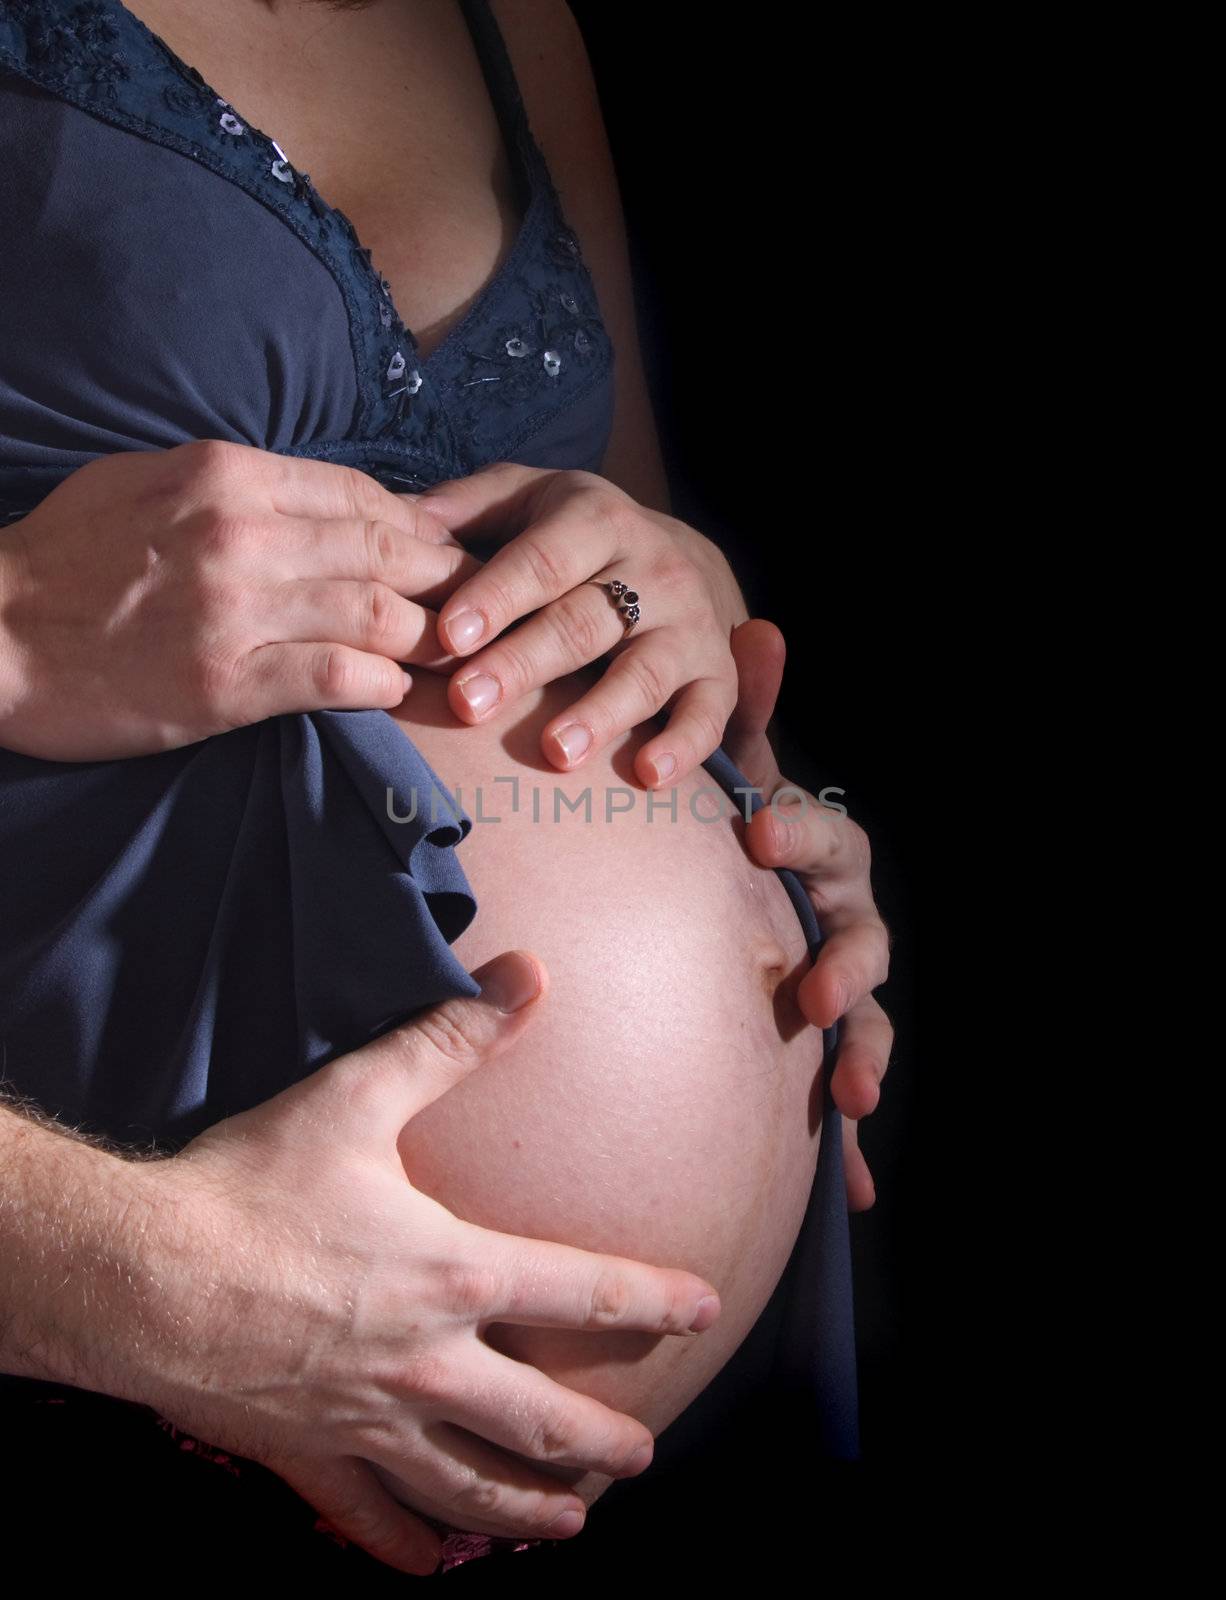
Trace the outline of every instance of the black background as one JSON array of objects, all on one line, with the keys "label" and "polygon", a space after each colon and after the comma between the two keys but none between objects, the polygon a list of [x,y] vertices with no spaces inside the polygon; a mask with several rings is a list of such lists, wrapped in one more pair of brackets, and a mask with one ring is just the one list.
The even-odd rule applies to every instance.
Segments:
[{"label": "black background", "polygon": [[[982,1452],[1009,1375],[985,1373],[973,1309],[979,1263],[961,1254],[976,1202],[967,1186],[964,1124],[951,1114],[972,1098],[975,1075],[991,1070],[969,1053],[961,962],[976,930],[958,924],[949,884],[966,819],[983,802],[967,789],[978,731],[979,645],[964,622],[965,585],[977,572],[957,496],[969,434],[962,399],[950,400],[958,296],[970,293],[977,262],[964,214],[975,205],[947,169],[955,132],[942,106],[939,44],[908,37],[897,17],[846,25],[807,7],[741,8],[570,0],[588,46],[622,187],[643,341],[677,514],[725,547],[755,613],[778,623],[789,646],[775,735],[784,773],[812,790],[834,784],[874,844],[874,890],[894,938],[891,979],[879,994],[899,1033],[880,1107],[860,1128],[879,1198],[871,1211],[851,1216],[863,1460],[853,1469],[815,1470],[800,1433],[780,1423],[760,1454],[724,1447],[677,1501],[626,1498],[627,1516],[601,1518],[599,1501],[577,1541],[474,1562],[439,1579],[452,1587],[515,1586],[582,1593],[600,1576],[627,1592],[757,1574],[774,1589],[790,1565],[816,1582],[947,1570],[955,1548],[965,1554],[1005,1452]],[[262,1578],[299,1576],[275,1519],[302,1515],[275,1480],[247,1514],[224,1498],[231,1480],[213,1465],[178,1455],[179,1471],[195,1474],[190,1529],[173,1524],[182,1486],[158,1500],[154,1474],[115,1482],[122,1511],[108,1537],[131,1571],[156,1550],[156,1524],[177,1561]],[[356,1591],[413,1581],[340,1552],[307,1538],[315,1578],[350,1577]],[[43,1449],[48,1471],[106,1473],[105,1463],[83,1459],[64,1415],[65,1438],[48,1446],[46,1422],[10,1451],[15,1463]],[[217,1496],[216,1548],[191,1545]],[[220,1535],[241,1514],[251,1515],[250,1539]]]},{"label": "black background", "polygon": [[[779,624],[789,648],[775,731],[783,772],[811,789],[832,783],[873,840],[875,895],[894,937],[891,978],[878,995],[895,1024],[898,1039],[878,1111],[861,1123],[861,1142],[878,1187],[875,1207],[852,1217],[863,1467],[820,1488],[869,1539],[858,1559],[886,1559],[874,1536],[892,1524],[940,1529],[955,1502],[980,1488],[971,1442],[993,1401],[975,1390],[974,1334],[965,1324],[966,1281],[955,1296],[952,1233],[963,1233],[974,1201],[963,1185],[963,1150],[949,1116],[966,1041],[959,1023],[959,954],[970,936],[947,909],[959,812],[968,812],[964,743],[977,737],[967,684],[976,674],[973,640],[949,597],[966,583],[964,524],[950,484],[963,480],[951,419],[962,411],[949,389],[959,278],[970,274],[962,216],[975,202],[949,173],[939,40],[909,38],[898,23],[832,24],[820,8],[573,3],[597,80],[629,229],[639,322],[677,514],[717,541],[730,557],[753,613]],[[774,1440],[782,1461],[797,1443],[783,1431]]]},{"label": "black background", "polygon": [[[784,773],[814,790],[831,783],[874,842],[874,889],[894,939],[891,980],[880,995],[900,1034],[880,1107],[860,1133],[879,1192],[874,1209],[853,1217],[865,1453],[878,1459],[904,1448],[911,1375],[906,1373],[908,1278],[924,1248],[912,1193],[919,1167],[918,1126],[935,1044],[918,1029],[915,1003],[922,795],[937,777],[924,734],[940,713],[926,637],[925,589],[935,581],[931,530],[917,527],[901,488],[915,443],[903,396],[919,401],[901,333],[902,229],[884,226],[897,175],[875,202],[869,192],[885,178],[876,141],[850,131],[836,42],[806,22],[806,9],[619,5],[573,0],[595,74],[618,174],[630,238],[641,332],[676,513],[722,545],[742,583],[751,611],[779,624],[789,647],[775,736]],[[869,101],[856,119],[870,129],[881,111]]]}]

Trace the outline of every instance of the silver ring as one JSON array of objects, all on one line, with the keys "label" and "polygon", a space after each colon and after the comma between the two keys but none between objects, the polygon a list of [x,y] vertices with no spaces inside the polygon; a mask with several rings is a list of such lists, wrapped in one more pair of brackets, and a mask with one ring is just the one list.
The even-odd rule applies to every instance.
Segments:
[{"label": "silver ring", "polygon": [[605,589],[623,617],[625,635],[631,632],[641,617],[639,594],[622,581],[617,579],[609,581],[588,580]]}]

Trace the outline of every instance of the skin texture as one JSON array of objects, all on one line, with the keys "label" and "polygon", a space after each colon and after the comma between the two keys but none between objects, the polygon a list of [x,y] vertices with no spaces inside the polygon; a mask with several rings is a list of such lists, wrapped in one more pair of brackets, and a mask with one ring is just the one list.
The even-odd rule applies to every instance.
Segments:
[{"label": "skin texture", "polygon": [[[820,1041],[796,1009],[795,989],[809,965],[802,929],[778,877],[748,861],[739,816],[703,824],[689,808],[695,790],[718,788],[703,771],[678,786],[678,821],[660,806],[651,822],[629,764],[651,727],[636,729],[575,774],[557,774],[539,757],[539,728],[592,674],[585,670],[528,696],[494,724],[457,728],[446,705],[446,679],[422,671],[395,718],[475,822],[457,849],[480,905],[477,918],[453,948],[469,970],[511,945],[532,950],[548,967],[551,989],[533,1029],[486,1074],[474,1075],[416,1117],[401,1136],[400,1152],[413,1182],[461,1217],[487,1227],[695,1271],[721,1292],[721,1319],[698,1340],[679,1342],[639,1333],[593,1333],[491,1324],[485,1337],[497,1348],[643,1421],[657,1436],[702,1391],[743,1340],[778,1283],[803,1218],[820,1141]],[[589,1505],[612,1479],[554,1467]],[[555,787],[574,805],[586,786],[592,790],[592,820],[561,805],[554,822]],[[634,808],[604,820],[609,790],[634,794]],[[695,803],[699,816],[714,816],[718,802],[710,792]],[[520,779],[518,815],[511,786],[493,778]]]}]

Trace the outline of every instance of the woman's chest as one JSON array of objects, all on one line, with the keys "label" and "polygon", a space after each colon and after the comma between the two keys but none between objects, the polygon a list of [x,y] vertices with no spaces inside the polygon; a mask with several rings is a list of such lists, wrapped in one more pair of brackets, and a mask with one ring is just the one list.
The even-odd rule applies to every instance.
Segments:
[{"label": "woman's chest", "polygon": [[[265,30],[259,0],[214,0],[199,13],[184,0],[136,0],[141,14],[115,0],[29,0],[0,10],[0,322],[7,329],[0,385],[0,524],[20,515],[65,474],[105,450],[166,448],[206,436],[364,469],[396,489],[421,487],[501,459],[598,471],[613,423],[613,349],[591,277],[533,134],[491,0],[389,0],[357,13],[291,0],[299,32]],[[515,10],[523,60],[532,19]],[[324,62],[319,35],[339,42]],[[380,17],[385,31],[357,32]]]},{"label": "woman's chest", "polygon": [[365,9],[336,11],[310,0],[284,0],[272,10],[260,0],[215,0],[203,9],[178,0],[138,0],[126,7],[201,75],[239,116],[276,140],[294,169],[307,173],[322,198],[349,217],[387,281],[395,304],[426,359],[479,297],[512,248],[528,197],[518,193],[504,135],[467,23],[456,0],[377,0]]}]

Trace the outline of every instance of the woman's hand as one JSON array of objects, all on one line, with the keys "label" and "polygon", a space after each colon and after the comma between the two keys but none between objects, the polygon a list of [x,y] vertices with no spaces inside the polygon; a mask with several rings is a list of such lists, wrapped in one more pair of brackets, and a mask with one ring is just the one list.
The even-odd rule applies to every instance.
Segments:
[{"label": "woman's hand", "polygon": [[[831,1083],[832,1098],[843,1115],[846,1180],[850,1209],[867,1210],[876,1199],[872,1178],[857,1141],[857,1120],[876,1109],[894,1038],[893,1026],[872,993],[889,975],[889,934],[874,901],[870,878],[871,854],[868,836],[853,820],[782,778],[766,733],[782,678],[785,655],[784,635],[771,622],[756,618],[739,625],[732,633],[732,648],[737,664],[741,695],[724,739],[724,748],[766,802],[747,824],[744,842],[758,865],[795,870],[806,889],[825,938],[815,962],[798,987],[798,1004],[809,1022],[822,1030],[843,1019]],[[804,796],[804,802],[769,804],[783,788]]]},{"label": "woman's hand", "polygon": [[0,532],[0,747],[58,762],[121,758],[173,748],[278,714],[316,710],[392,708],[403,700],[409,681],[400,661],[437,669],[453,664],[438,647],[433,606],[479,565],[413,497],[392,494],[359,469],[293,458],[226,441],[202,439],[167,450],[122,452],[98,458],[66,477],[30,514]]},{"label": "woman's hand", "polygon": [[[458,585],[438,611],[440,646],[466,659],[453,675],[448,700],[459,719],[473,725],[525,694],[607,654],[613,661],[598,685],[546,725],[541,736],[541,751],[558,769],[570,771],[617,736],[668,708],[667,729],[638,750],[634,771],[647,788],[681,780],[718,748],[737,697],[737,674],[729,643],[730,629],[749,615],[731,569],[715,545],[680,520],[642,506],[612,483],[588,471],[539,469],[502,461],[469,476],[439,484],[416,498],[461,541],[491,536],[501,545],[476,575]],[[618,579],[640,598],[641,618],[629,634],[603,583]]]}]

